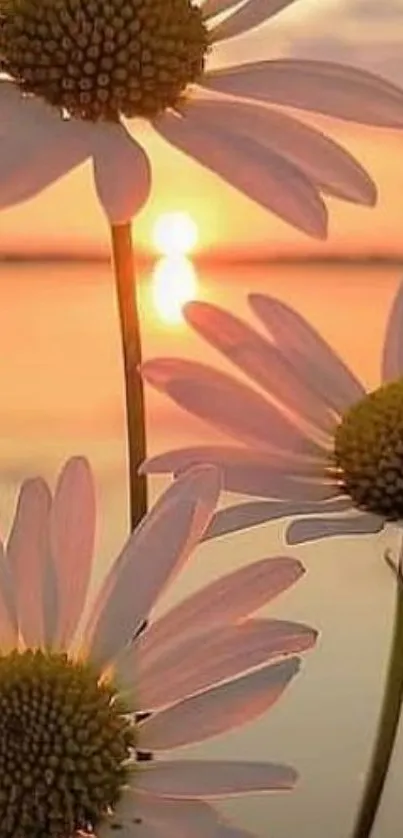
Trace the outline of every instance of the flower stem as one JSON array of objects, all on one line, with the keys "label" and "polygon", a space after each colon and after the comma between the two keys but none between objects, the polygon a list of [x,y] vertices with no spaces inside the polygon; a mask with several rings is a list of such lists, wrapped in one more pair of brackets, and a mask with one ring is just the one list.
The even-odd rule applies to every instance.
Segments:
[{"label": "flower stem", "polygon": [[399,563],[399,569],[397,573],[396,607],[392,642],[388,669],[382,707],[374,750],[361,805],[352,838],[369,838],[379,806],[389,767],[398,728],[403,698],[403,583],[401,567],[402,559],[402,554]]},{"label": "flower stem", "polygon": [[129,493],[131,530],[135,528],[147,512],[147,486],[146,477],[138,475],[138,468],[146,455],[146,430],[144,389],[143,382],[138,370],[142,357],[139,313],[134,265],[134,258],[130,223],[111,226],[112,247],[123,356],[125,387],[129,468]]}]

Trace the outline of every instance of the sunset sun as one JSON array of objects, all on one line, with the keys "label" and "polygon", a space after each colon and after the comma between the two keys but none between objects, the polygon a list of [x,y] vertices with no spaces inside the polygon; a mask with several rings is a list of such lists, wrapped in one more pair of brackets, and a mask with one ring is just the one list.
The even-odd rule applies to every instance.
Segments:
[{"label": "sunset sun", "polygon": [[154,269],[151,289],[154,307],[161,319],[170,324],[179,324],[182,320],[182,309],[185,303],[196,298],[198,287],[197,276],[194,266],[187,256],[194,248],[198,239],[198,229],[194,219],[185,211],[172,211],[160,215],[156,221],[153,230],[153,242],[156,249],[162,256],[156,264]]},{"label": "sunset sun", "polygon": [[198,240],[198,231],[196,223],[188,213],[180,211],[161,214],[153,227],[153,241],[156,248],[160,253],[166,256],[173,256],[186,254],[193,250]]}]

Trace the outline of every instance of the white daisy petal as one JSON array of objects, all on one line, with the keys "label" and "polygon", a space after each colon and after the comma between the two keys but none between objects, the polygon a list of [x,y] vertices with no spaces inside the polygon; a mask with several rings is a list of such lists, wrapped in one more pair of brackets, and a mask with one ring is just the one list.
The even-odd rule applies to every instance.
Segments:
[{"label": "white daisy petal", "polygon": [[245,619],[291,586],[303,576],[305,569],[299,561],[286,556],[280,556],[255,562],[211,583],[187,598],[149,627],[142,640],[142,658],[144,665],[149,665],[155,658],[164,653],[167,646],[175,643],[177,637],[191,631],[196,634],[208,624],[211,629]]},{"label": "white daisy petal", "polygon": [[278,399],[297,415],[303,417],[325,432],[334,427],[334,412],[330,410],[328,402],[318,395],[306,380],[296,373],[292,365],[284,359],[282,352],[239,318],[212,304],[201,302],[191,302],[184,307],[184,315],[187,322],[203,338],[257,383],[274,399]]},{"label": "white daisy petal", "polygon": [[383,79],[364,70],[330,62],[290,59],[281,59],[234,66],[206,73],[203,80],[203,86],[228,94],[313,111],[363,124],[401,128],[403,124],[403,90]]},{"label": "white daisy petal", "polygon": [[324,239],[327,234],[327,210],[315,185],[294,165],[269,149],[265,148],[251,138],[217,127],[213,124],[205,126],[202,119],[185,117],[168,113],[154,123],[156,130],[169,142],[221,177],[251,199],[309,235]]},{"label": "white daisy petal", "polygon": [[340,498],[324,503],[319,502],[295,501],[255,501],[233,505],[215,513],[207,530],[203,537],[204,541],[224,535],[240,531],[281,518],[285,518],[300,514],[311,514],[332,511],[339,512],[351,507],[351,499]]},{"label": "white daisy petal", "polygon": [[83,610],[90,580],[95,534],[95,488],[91,470],[86,460],[81,457],[74,457],[68,461],[60,475],[56,488],[50,516],[50,536],[52,553],[56,575],[58,597],[58,621],[56,643],[62,648],[66,648],[74,633]]},{"label": "white daisy petal", "polygon": [[131,220],[142,208],[148,199],[151,189],[151,169],[148,157],[142,148],[130,135],[123,126],[103,123],[100,127],[95,125],[92,134],[92,148],[94,171],[94,178],[97,194],[109,221],[114,224],[122,224]]},{"label": "white daisy petal", "polygon": [[[218,15],[231,10],[231,7],[237,6],[239,4],[239,0],[205,0],[202,3],[202,9],[203,19],[207,20]],[[267,0],[267,18],[272,17],[288,5],[289,5],[296,0]],[[254,0],[247,0],[248,4]]]},{"label": "white daisy petal", "polygon": [[18,640],[18,627],[15,608],[14,589],[13,584],[5,554],[3,545],[0,541],[0,648],[2,654],[7,653],[17,646]]},{"label": "white daisy petal", "polygon": [[[147,459],[140,465],[139,473],[144,474],[173,473],[177,475],[196,465],[211,463],[219,468],[223,474],[223,487],[231,484],[231,470],[247,468],[251,466],[272,469],[278,469],[287,474],[311,477],[320,469],[322,474],[324,467],[324,451],[321,458],[309,459],[300,455],[296,452],[291,454],[281,451],[271,451],[265,448],[252,448],[229,446],[205,445],[171,450]],[[265,492],[271,488],[266,481]]]},{"label": "white daisy petal", "polygon": [[323,191],[342,199],[369,206],[374,206],[377,196],[375,184],[362,166],[343,148],[318,130],[302,123],[289,115],[258,105],[242,102],[196,100],[188,106],[188,113],[202,116],[205,124],[213,120],[217,126],[249,137],[293,164],[299,169]]},{"label": "white daisy petal", "polygon": [[337,518],[311,518],[298,520],[291,523],[287,530],[286,537],[287,544],[293,545],[335,536],[362,535],[371,534],[379,532],[384,528],[384,522],[380,517],[367,513],[357,514],[353,517]]},{"label": "white daisy petal", "polygon": [[56,110],[41,99],[31,95],[23,94],[15,82],[3,77],[0,81],[0,136],[16,128],[21,131],[28,129],[34,133],[39,128],[39,124],[47,125],[52,129],[67,125]]},{"label": "white daisy petal", "polygon": [[129,820],[124,821],[114,818],[111,820],[105,820],[97,829],[97,838],[115,838],[117,832],[120,838],[163,838],[159,830],[149,823],[136,823],[135,820],[136,815],[133,813],[134,817]]},{"label": "white daisy petal", "polygon": [[136,796],[138,800],[137,813],[144,823],[149,824],[158,830],[157,834],[163,838],[217,838],[218,815],[211,806],[201,801],[182,801],[163,799],[144,794]]},{"label": "white daisy petal", "polygon": [[277,299],[261,294],[250,294],[248,298],[250,306],[288,361],[294,368],[297,374],[304,378],[310,386],[318,391],[336,411],[343,413],[347,407],[365,396],[365,389],[351,371],[313,327],[293,309]]},{"label": "white daisy petal", "polygon": [[136,661],[133,653],[131,688],[139,694],[141,707],[154,710],[174,703],[197,692],[204,690],[277,657],[297,653],[308,649],[315,643],[316,632],[306,625],[278,620],[248,620],[240,625],[228,625],[206,630],[195,636],[173,638],[170,646],[166,645],[162,656],[153,658],[147,667],[147,648],[143,657],[141,644]]},{"label": "white daisy petal", "polygon": [[5,208],[31,198],[85,160],[89,155],[89,149],[84,134],[74,122],[54,119],[35,118],[35,111],[31,119],[24,119],[18,131],[10,131],[5,135],[0,137],[0,208]]},{"label": "white daisy petal", "polygon": [[141,772],[136,773],[134,782],[137,788],[162,797],[170,797],[178,799],[201,798],[215,798],[273,790],[289,790],[293,788],[298,778],[296,771],[289,766],[262,762],[249,762],[180,760],[145,765]]},{"label": "white daisy petal", "polygon": [[403,373],[403,283],[401,283],[393,303],[391,311],[389,315],[382,356],[381,375],[382,381],[393,381],[402,377]]},{"label": "white daisy petal", "polygon": [[234,826],[225,824],[220,829],[215,838],[256,838],[256,836],[252,836],[250,832],[239,827]]},{"label": "white daisy petal", "polygon": [[15,84],[7,79],[3,78],[0,81],[0,137],[8,133],[13,126],[17,123],[19,119],[24,119],[27,112],[25,106],[30,105],[31,99],[23,99],[19,90]]},{"label": "white daisy petal", "polygon": [[263,714],[276,702],[291,680],[299,672],[300,662],[296,657],[266,666],[226,683],[214,687],[204,692],[185,698],[174,705],[154,715],[139,726],[139,747],[149,751],[167,750],[200,742],[247,723]]},{"label": "white daisy petal", "polygon": [[116,838],[116,834],[121,838],[164,838],[164,834],[161,831],[161,824],[158,819],[150,817],[150,804],[148,800],[148,795],[137,794],[134,789],[129,788],[124,793],[118,802],[113,813],[102,820],[96,831],[97,838]]},{"label": "white daisy petal", "polygon": [[[207,803],[196,800],[175,800],[167,798],[161,798],[143,793],[137,795],[133,794],[134,798],[132,817],[134,812],[137,822],[133,826],[133,838],[188,838],[233,838],[252,838],[248,833],[231,832],[232,826],[222,820],[221,816]],[[105,838],[101,827],[99,838]],[[116,835],[116,830],[105,834]],[[129,825],[129,818],[124,825]]]},{"label": "white daisy petal", "polygon": [[233,437],[238,441],[254,446],[259,445],[304,455],[317,454],[318,448],[298,428],[258,393],[231,376],[200,363],[171,358],[156,358],[143,364],[141,371],[147,382],[160,391],[168,395],[180,406]]},{"label": "white daisy petal", "polygon": [[206,0],[202,0],[201,5],[203,20],[207,22],[208,21],[215,16],[224,12],[228,12],[232,7],[238,5],[239,0]]},{"label": "white daisy petal", "polygon": [[272,452],[262,449],[244,448],[224,446],[198,446],[164,453],[143,462],[141,472],[146,474],[170,472],[176,475],[182,474],[193,466],[211,463],[221,470],[224,490],[255,496],[283,499],[323,500],[336,496],[339,492],[337,486],[326,478],[327,461],[324,453],[321,460],[305,460],[293,452]]},{"label": "white daisy petal", "polygon": [[[339,490],[336,484],[326,479],[324,462],[316,467],[307,464],[305,476],[302,464],[298,473],[298,463],[295,463],[293,452],[278,458],[278,465],[272,465],[264,460],[264,452],[262,452],[262,459],[259,463],[259,453],[252,450],[223,449],[219,450],[210,462],[221,469],[224,490],[262,498],[275,498],[281,500],[323,501],[338,496]],[[201,458],[192,448],[184,451],[168,453],[160,457],[158,469],[154,458],[151,462],[150,472],[173,471],[176,475],[186,472],[189,467],[210,461],[203,451]],[[183,462],[188,455],[188,465],[178,466],[178,461]]]},{"label": "white daisy petal", "polygon": [[[211,40],[215,41],[229,38],[247,31],[274,16],[296,0],[247,0],[238,10],[233,12],[224,22],[212,27]],[[214,16],[230,9],[239,4],[239,0],[206,0],[202,7],[203,15],[203,19],[208,19]]]},{"label": "white daisy petal", "polygon": [[87,642],[90,646],[89,652],[91,659],[99,665],[106,664],[117,655],[132,638],[136,630],[147,616],[168,582],[180,570],[199,541],[210,520],[218,499],[220,488],[219,472],[213,466],[203,466],[189,471],[171,485],[133,533],[106,579],[98,597],[87,631]]},{"label": "white daisy petal", "polygon": [[49,557],[49,519],[51,504],[51,494],[45,481],[40,478],[35,478],[24,483],[20,492],[13,525],[7,546],[6,558],[13,576],[19,629],[27,645],[35,648],[43,646],[45,639],[45,614],[48,604],[44,598],[44,593],[46,584],[45,579]]}]

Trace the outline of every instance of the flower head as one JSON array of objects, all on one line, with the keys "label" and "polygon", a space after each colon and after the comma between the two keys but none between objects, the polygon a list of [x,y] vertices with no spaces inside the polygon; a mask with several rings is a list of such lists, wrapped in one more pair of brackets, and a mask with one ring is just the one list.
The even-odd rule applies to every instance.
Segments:
[{"label": "flower head", "polygon": [[326,237],[328,213],[321,193],[368,206],[376,203],[376,188],[368,174],[348,152],[319,131],[267,105],[289,106],[378,126],[403,127],[403,91],[375,76],[359,70],[325,62],[286,60],[260,61],[217,69],[216,46],[265,22],[296,0],[246,0],[240,5],[232,0],[206,0],[200,5],[190,0],[41,0],[0,0],[0,51],[3,79],[0,85],[0,116],[5,129],[0,166],[0,206],[5,207],[29,198],[87,158],[92,159],[97,193],[111,223],[126,223],[146,201],[152,184],[148,158],[135,138],[139,119],[146,119],[161,136],[264,207],[311,236]]},{"label": "flower head", "polygon": [[203,71],[208,42],[207,30],[199,8],[186,0],[157,0],[151,3],[146,0],[92,0],[85,4],[78,0],[44,0],[39,4],[34,0],[7,0],[0,32],[0,46],[4,67],[23,92],[34,94],[58,109],[78,118],[91,121],[104,120],[117,122],[120,117],[151,117],[177,104],[187,85],[197,81]]},{"label": "flower head", "polygon": [[291,767],[267,763],[213,762],[159,759],[160,753],[206,739],[261,715],[275,702],[300,668],[296,654],[314,645],[316,633],[306,625],[248,617],[304,573],[299,562],[285,558],[260,561],[210,584],[155,621],[149,617],[162,590],[183,565],[208,524],[219,493],[218,470],[201,466],[174,482],[128,540],[101,587],[86,622],[81,626],[91,569],[95,526],[95,505],[92,475],[86,460],[74,457],[65,464],[53,496],[43,479],[28,480],[22,487],[10,538],[0,557],[0,809],[2,838],[71,838],[76,835],[143,837],[151,834],[186,833],[220,835],[226,827],[204,799],[259,790],[292,788],[297,775]]},{"label": "flower head", "polygon": [[146,461],[142,469],[147,472],[172,471],[177,474],[196,463],[211,462],[222,468],[224,487],[229,491],[267,499],[241,504],[218,513],[209,531],[210,536],[241,529],[276,518],[300,514],[308,516],[291,524],[286,537],[292,543],[338,534],[379,532],[387,522],[401,520],[403,516],[403,383],[403,288],[401,284],[390,315],[385,337],[381,373],[381,386],[370,394],[320,335],[296,312],[277,300],[261,294],[249,295],[250,306],[264,327],[264,335],[222,309],[206,303],[191,303],[186,308],[186,319],[193,328],[263,390],[264,394],[230,376],[198,363],[169,358],[152,360],[143,365],[144,377],[155,387],[168,395],[178,404],[238,441],[234,446],[204,446],[165,453]]}]

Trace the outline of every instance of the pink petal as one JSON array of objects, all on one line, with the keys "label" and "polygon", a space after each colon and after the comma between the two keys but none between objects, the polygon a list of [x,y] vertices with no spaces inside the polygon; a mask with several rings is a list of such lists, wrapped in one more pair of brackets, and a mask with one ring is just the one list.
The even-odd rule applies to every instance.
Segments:
[{"label": "pink petal", "polygon": [[231,825],[224,821],[218,813],[207,803],[195,800],[175,800],[167,798],[160,798],[143,793],[136,795],[135,811],[138,817],[142,819],[142,824],[135,827],[137,831],[133,834],[133,838],[148,838],[150,833],[142,831],[143,825],[153,828],[158,838],[252,838],[249,833],[233,831]]},{"label": "pink petal", "polygon": [[[212,41],[226,40],[250,30],[258,26],[266,21],[296,0],[248,0],[248,2],[244,3],[234,12],[212,29],[211,38]],[[207,4],[203,5],[203,13],[209,1],[207,0]],[[215,6],[220,5],[216,1]],[[235,5],[235,1],[230,4]],[[229,6],[228,2],[224,5]]]},{"label": "pink petal", "polygon": [[298,544],[336,536],[363,535],[380,532],[384,526],[384,521],[377,516],[365,513],[363,514],[358,514],[353,517],[337,518],[310,518],[298,520],[291,523],[287,530],[286,539],[288,544]]},{"label": "pink petal", "polygon": [[[203,19],[206,20],[231,9],[231,7],[238,5],[239,0],[206,0],[202,4],[202,9]],[[266,13],[265,17],[268,18],[276,14],[288,5],[289,5],[296,0],[266,0]],[[253,0],[248,0],[248,5],[253,5]]]},{"label": "pink petal", "polygon": [[56,574],[59,607],[56,643],[62,648],[66,648],[75,632],[84,607],[91,573],[95,534],[95,490],[92,473],[88,463],[83,457],[74,457],[67,462],[59,477],[52,506],[50,522],[51,545]]},{"label": "pink petal", "polygon": [[[258,467],[283,470],[285,472],[290,471],[297,476],[312,477],[316,474],[324,472],[326,462],[323,452],[322,460],[306,457],[301,454],[263,448],[252,448],[218,445],[201,445],[186,448],[176,449],[156,455],[145,460],[141,465],[139,470],[140,474],[174,473],[179,474],[196,465],[211,463],[228,472],[228,481],[230,483],[231,469],[246,470],[250,467]],[[310,443],[308,449],[307,453],[311,452]]]},{"label": "pink petal", "polygon": [[215,513],[203,538],[204,541],[227,534],[242,531],[249,528],[281,518],[285,518],[295,515],[311,514],[332,511],[339,512],[351,507],[351,500],[341,497],[334,500],[323,503],[315,501],[255,501],[233,505],[220,510]]},{"label": "pink petal", "polygon": [[150,823],[142,823],[138,825],[133,822],[133,816],[136,817],[136,808],[133,808],[130,819],[125,822],[120,821],[118,815],[114,816],[108,820],[104,819],[99,827],[97,827],[97,838],[114,838],[117,831],[120,838],[163,838],[160,830]]},{"label": "pink petal", "polygon": [[[73,121],[64,121],[38,100],[25,99],[20,96],[15,102],[15,107],[10,119],[15,120],[14,128],[10,127],[0,138],[0,208],[8,207],[31,198],[85,160],[90,155],[86,135],[79,123]],[[0,113],[4,101],[0,101]]]},{"label": "pink petal", "polygon": [[265,605],[301,578],[305,571],[301,563],[294,559],[282,556],[259,561],[216,580],[188,597],[149,627],[145,634],[142,646],[143,661],[151,661],[154,657],[165,653],[166,646],[171,644],[179,636],[190,632],[194,634],[207,626],[211,629],[244,619]]},{"label": "pink petal", "polygon": [[273,453],[262,450],[235,448],[220,446],[200,446],[192,448],[168,452],[145,461],[141,467],[141,473],[151,473],[172,472],[177,475],[186,472],[189,468],[205,463],[211,463],[220,469],[223,480],[223,488],[229,491],[255,496],[285,499],[310,500],[322,500],[336,496],[339,492],[337,487],[327,476],[327,462],[325,456],[318,462],[298,458],[293,452],[287,453],[283,452]]},{"label": "pink petal", "polygon": [[294,165],[269,149],[259,145],[255,140],[233,131],[215,126],[213,122],[205,126],[203,119],[192,116],[188,118],[184,116],[167,113],[153,124],[156,130],[170,143],[222,178],[249,198],[277,215],[285,221],[311,236],[322,239],[327,237],[327,210],[315,185]]},{"label": "pink petal", "polygon": [[98,197],[109,221],[114,224],[122,224],[129,221],[138,214],[148,199],[151,189],[151,169],[148,157],[139,144],[133,140],[123,125],[102,123],[94,128],[92,147],[95,185]]},{"label": "pink petal", "polygon": [[278,449],[306,455],[318,453],[318,449],[297,427],[298,422],[290,420],[252,388],[239,382],[231,376],[199,363],[171,358],[156,358],[143,364],[141,370],[143,377],[155,388],[171,397],[177,404],[237,440],[253,446],[266,446],[270,449]]},{"label": "pink petal", "polygon": [[15,595],[13,582],[5,554],[3,545],[0,541],[0,649],[2,654],[6,654],[18,645],[18,625],[15,606]]},{"label": "pink petal", "polygon": [[293,788],[297,780],[297,772],[292,768],[285,765],[257,762],[248,762],[181,760],[171,762],[165,761],[161,763],[149,764],[136,774],[136,784],[137,788],[162,797],[170,797],[178,799],[195,798],[214,798],[275,790],[288,790]]},{"label": "pink petal", "polygon": [[403,124],[403,90],[384,79],[361,69],[331,62],[291,59],[281,59],[233,66],[208,73],[203,77],[203,86],[225,93],[271,103],[309,110],[359,123],[380,126],[401,128]]},{"label": "pink petal", "polygon": [[191,302],[184,307],[185,320],[204,339],[262,387],[269,396],[280,401],[298,417],[311,422],[325,432],[334,427],[335,417],[328,404],[295,370],[291,364],[285,360],[280,350],[240,319],[212,304],[201,302]]},{"label": "pink petal", "polygon": [[376,186],[364,168],[346,151],[339,145],[316,129],[306,125],[286,114],[258,105],[236,101],[228,101],[220,99],[217,103],[206,100],[194,101],[188,106],[188,114],[193,116],[199,114],[203,119],[205,125],[212,121],[218,126],[249,137],[287,160],[299,169],[323,191],[340,198],[373,207],[376,201]]},{"label": "pink petal", "polygon": [[[217,838],[216,828],[218,821],[218,817],[214,810],[205,803],[197,801],[181,801],[159,798],[144,794],[137,795],[138,803],[136,807],[138,815],[144,822],[153,826],[161,838],[200,838]],[[139,838],[142,838],[141,832]]]},{"label": "pink petal", "polygon": [[125,669],[130,679],[132,691],[137,692],[141,707],[149,710],[173,704],[183,698],[211,687],[223,681],[237,676],[276,657],[301,652],[312,646],[316,639],[316,632],[308,626],[279,620],[249,620],[239,625],[230,625],[203,630],[196,636],[172,638],[171,644],[166,646],[161,656],[153,657],[147,667],[147,648],[143,656],[141,643],[137,659],[134,650],[130,662],[125,660]]},{"label": "pink petal", "polygon": [[[164,834],[161,830],[161,824],[155,819],[149,818],[148,800],[152,800],[151,796],[136,793],[134,789],[128,787],[123,793],[116,806],[113,813],[103,818],[97,827],[96,838],[112,838],[118,834],[120,838],[164,838]],[[76,837],[79,838],[79,832]]]},{"label": "pink petal", "polygon": [[[37,107],[35,99],[29,97],[23,98],[19,89],[15,83],[5,78],[0,78],[0,136],[7,135],[9,131],[15,128],[22,119],[26,118],[27,114],[32,112],[32,106],[35,101],[34,109]],[[46,112],[42,103],[38,106],[42,109],[42,113]]]},{"label": "pink petal", "polygon": [[394,381],[402,377],[403,373],[403,285],[402,282],[399,287],[396,295],[389,315],[382,356],[382,381]]},{"label": "pink petal", "polygon": [[223,825],[215,838],[256,838],[256,835],[253,835],[248,831],[238,827],[229,824],[227,825]]},{"label": "pink petal", "polygon": [[129,539],[101,588],[87,631],[87,641],[90,645],[89,655],[99,666],[108,663],[129,643],[137,629],[148,615],[166,586],[181,569],[196,546],[210,520],[218,499],[220,488],[219,472],[213,466],[205,466],[191,470],[174,482],[160,498]]},{"label": "pink petal", "polygon": [[46,613],[53,605],[45,599],[46,577],[49,572],[50,553],[49,548],[49,517],[51,505],[51,494],[45,481],[40,478],[25,481],[21,488],[14,520],[7,547],[6,559],[13,577],[19,630],[27,646],[34,647],[43,647],[46,635]]},{"label": "pink petal", "polygon": [[333,409],[341,413],[354,402],[360,400],[365,394],[365,390],[359,381],[315,329],[301,316],[294,310],[279,300],[260,294],[249,294],[250,306],[288,361],[299,375],[324,398]]},{"label": "pink petal", "polygon": [[229,730],[242,726],[263,714],[276,702],[298,670],[300,665],[297,657],[261,668],[241,677],[184,699],[173,706],[155,714],[139,727],[139,747],[148,750],[168,750],[206,740]]}]

